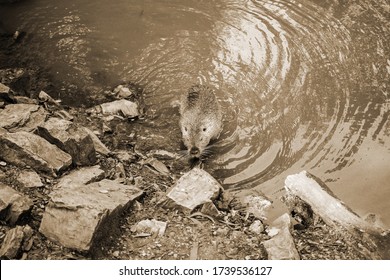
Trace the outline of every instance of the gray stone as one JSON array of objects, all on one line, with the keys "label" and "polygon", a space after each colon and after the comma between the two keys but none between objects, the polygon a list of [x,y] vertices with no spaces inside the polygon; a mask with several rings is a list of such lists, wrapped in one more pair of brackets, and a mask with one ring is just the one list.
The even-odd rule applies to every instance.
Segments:
[{"label": "gray stone", "polygon": [[65,188],[69,185],[76,184],[84,184],[84,185],[99,181],[103,179],[104,179],[105,175],[104,171],[97,165],[97,166],[88,167],[84,167],[80,169],[72,171],[72,172],[62,177],[59,181],[56,186],[56,188]]},{"label": "gray stone", "polygon": [[0,183],[0,217],[11,225],[14,225],[19,219],[23,215],[27,213],[32,209],[33,205],[33,201],[27,197],[20,193],[16,191],[10,187]]},{"label": "gray stone", "polygon": [[136,159],[137,158],[135,154],[124,150],[118,150],[120,151],[116,151],[115,154],[118,159],[123,162],[134,162]]},{"label": "gray stone", "polygon": [[163,236],[165,232],[167,225],[167,223],[153,219],[151,220],[147,219],[139,222],[135,225],[131,227],[131,231],[134,233],[141,235],[145,234],[149,235],[158,234],[158,236]]},{"label": "gray stone", "polygon": [[129,101],[125,99],[120,99],[122,100],[111,101],[113,102],[104,103],[100,105],[101,111],[103,115],[113,115],[120,114],[128,118],[133,118],[139,116],[138,106],[136,103]]},{"label": "gray stone", "polygon": [[21,167],[30,166],[34,169],[54,175],[70,166],[72,162],[71,156],[42,138],[32,133],[20,131],[20,132],[0,134],[0,146],[2,147],[0,150],[0,158],[7,162]]},{"label": "gray stone", "polygon": [[42,187],[43,185],[43,184],[40,177],[36,172],[31,170],[32,171],[23,170],[18,176],[17,181],[21,183],[25,188],[31,188]]},{"label": "gray stone", "polygon": [[40,100],[49,104],[56,105],[54,106],[60,107],[60,104],[49,95],[46,92],[42,91],[41,91],[38,96],[38,97]]},{"label": "gray stone", "polygon": [[19,226],[8,231],[6,235],[3,243],[0,249],[0,257],[4,257],[9,259],[13,259],[17,257],[21,251],[22,244],[24,235],[23,231],[23,227]]},{"label": "gray stone", "polygon": [[82,251],[92,251],[99,242],[109,234],[112,236],[119,227],[119,218],[122,212],[128,208],[134,200],[141,196],[143,192],[139,189],[133,186],[121,184],[111,180],[104,179],[104,180],[85,185],[77,182],[70,182],[64,187],[56,187],[50,195],[51,199],[47,206],[40,226],[40,230],[46,237],[67,247],[76,249]]},{"label": "gray stone", "polygon": [[120,99],[125,98],[127,98],[133,95],[133,93],[129,88],[122,85],[119,85],[114,89],[113,94],[114,95],[118,98]]},{"label": "gray stone", "polygon": [[201,209],[200,212],[209,216],[213,217],[217,217],[221,215],[220,211],[217,208],[214,204],[214,203],[210,201],[203,204]]},{"label": "gray stone", "polygon": [[4,93],[8,94],[10,90],[11,89],[7,86],[1,83],[0,84],[0,93]]},{"label": "gray stone", "polygon": [[239,197],[241,203],[248,213],[252,213],[256,218],[263,220],[265,220],[267,215],[267,212],[269,208],[272,204],[268,199],[261,195],[255,195],[251,194],[243,197]]},{"label": "gray stone", "polygon": [[338,228],[341,226],[354,233],[357,229],[376,234],[382,234],[384,229],[367,222],[355,213],[331,192],[327,186],[317,178],[305,171],[303,171],[297,174],[287,176],[285,183],[285,189],[288,195],[296,196],[310,206],[311,210],[317,215],[321,217],[324,222],[330,226]]},{"label": "gray stone", "polygon": [[249,229],[252,233],[259,234],[260,234],[264,231],[264,227],[263,223],[259,220],[255,220],[250,226]]},{"label": "gray stone", "polygon": [[198,168],[193,168],[192,170],[183,175],[169,191],[168,190],[167,196],[178,204],[192,211],[196,207],[207,202],[211,201],[217,197],[222,187],[221,186],[216,179],[213,178],[210,174],[203,170]]},{"label": "gray stone", "polygon": [[33,233],[31,227],[27,226],[21,227],[23,226],[18,226],[12,229],[7,232],[1,247],[0,250],[0,257],[4,258],[13,259],[17,258],[21,253],[21,251],[25,249],[23,247],[23,243],[30,239]]},{"label": "gray stone", "polygon": [[15,103],[28,104],[32,104],[37,105],[40,103],[35,99],[34,99],[24,96],[14,96],[13,99],[17,102]]},{"label": "gray stone", "polygon": [[170,174],[170,170],[167,168],[165,164],[158,160],[154,158],[149,158],[144,161],[144,165],[145,164],[151,167],[159,173],[163,175],[168,175]]},{"label": "gray stone", "polygon": [[95,147],[93,141],[90,136],[85,130],[84,128],[64,119],[56,118],[52,117],[37,128],[37,133],[51,143],[54,144],[72,156],[73,162],[77,165],[91,165],[95,164],[97,160]]},{"label": "gray stone", "polygon": [[298,251],[296,249],[293,238],[290,233],[291,223],[290,218],[288,214],[283,214],[271,224],[271,228],[269,230],[269,234],[272,238],[263,242],[263,244],[268,254],[268,259],[273,260],[299,260],[300,258]]},{"label": "gray stone", "polygon": [[4,110],[0,111],[0,127],[6,129],[10,132],[23,131],[32,131],[46,119],[47,113],[42,107],[34,104],[11,104],[6,106]]},{"label": "gray stone", "polygon": [[72,121],[74,118],[70,113],[64,110],[59,110],[55,112],[54,113],[54,114],[56,117],[70,121]]},{"label": "gray stone", "polygon": [[96,152],[100,153],[98,154],[106,155],[106,156],[110,154],[111,152],[100,140],[90,129],[86,128],[84,128],[85,130],[90,136],[93,142],[93,144],[95,148]]}]

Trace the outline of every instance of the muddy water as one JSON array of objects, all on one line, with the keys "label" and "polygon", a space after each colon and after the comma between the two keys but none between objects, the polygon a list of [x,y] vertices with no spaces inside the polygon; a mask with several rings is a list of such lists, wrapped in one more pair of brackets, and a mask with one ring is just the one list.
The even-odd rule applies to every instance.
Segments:
[{"label": "muddy water", "polygon": [[359,214],[370,212],[380,214],[384,222],[390,227],[390,126],[389,122],[390,34],[390,8],[387,0],[327,1],[281,1],[258,1],[224,0],[214,1],[144,0],[92,1],[70,0],[34,0],[0,7],[0,17],[7,28],[16,28],[27,32],[28,55],[45,63],[55,80],[64,84],[61,98],[70,103],[77,103],[86,95],[98,99],[106,85],[112,86],[121,81],[132,81],[145,87],[147,110],[146,125],[150,140],[158,139],[155,149],[180,150],[177,108],[172,107],[179,95],[195,82],[209,84],[216,88],[225,113],[225,126],[220,140],[214,143],[214,153],[204,166],[227,188],[256,191],[260,190],[276,200],[281,195],[285,176],[305,169],[325,181],[333,191]]}]

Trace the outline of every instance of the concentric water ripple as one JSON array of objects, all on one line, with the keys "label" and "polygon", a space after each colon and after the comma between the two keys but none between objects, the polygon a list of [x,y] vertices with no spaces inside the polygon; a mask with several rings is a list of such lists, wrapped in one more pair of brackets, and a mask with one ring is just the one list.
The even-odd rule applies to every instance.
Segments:
[{"label": "concentric water ripple", "polygon": [[360,0],[342,4],[337,1],[249,1],[230,0],[210,1],[162,1],[121,0],[117,1],[99,0],[89,4],[84,1],[57,1],[39,0],[4,9],[10,19],[12,15],[30,35],[30,53],[48,62],[53,72],[68,90],[67,95],[75,99],[81,89],[96,98],[102,93],[102,84],[115,85],[119,80],[132,81],[145,87],[147,107],[147,127],[152,142],[155,137],[166,138],[165,142],[157,142],[155,149],[180,150],[178,112],[172,105],[190,85],[196,82],[213,85],[224,108],[225,127],[220,140],[214,143],[214,154],[204,166],[229,189],[257,189],[277,198],[287,175],[306,169],[325,181],[337,195],[362,214],[370,211],[382,214],[384,221],[390,225],[390,175],[388,167],[390,163],[389,87],[390,65],[390,8],[386,0],[376,1]]}]

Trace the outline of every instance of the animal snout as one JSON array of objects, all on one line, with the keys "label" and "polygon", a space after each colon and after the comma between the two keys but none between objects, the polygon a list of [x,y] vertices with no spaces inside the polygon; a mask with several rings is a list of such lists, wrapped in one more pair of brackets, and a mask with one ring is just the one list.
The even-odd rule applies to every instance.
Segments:
[{"label": "animal snout", "polygon": [[190,150],[190,155],[193,156],[198,156],[200,152],[199,148],[195,147],[192,147]]}]

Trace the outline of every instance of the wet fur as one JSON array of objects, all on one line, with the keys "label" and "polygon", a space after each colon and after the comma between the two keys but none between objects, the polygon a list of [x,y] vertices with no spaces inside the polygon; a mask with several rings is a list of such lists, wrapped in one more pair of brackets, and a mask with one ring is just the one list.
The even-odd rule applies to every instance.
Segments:
[{"label": "wet fur", "polygon": [[213,91],[209,87],[201,85],[194,85],[189,89],[187,93],[182,96],[180,104],[180,112],[181,116],[180,121],[180,125],[183,137],[183,141],[189,152],[194,147],[199,149],[200,153],[198,157],[201,159],[209,153],[209,149],[206,148],[211,139],[217,139],[222,131],[222,115],[220,106]]}]

